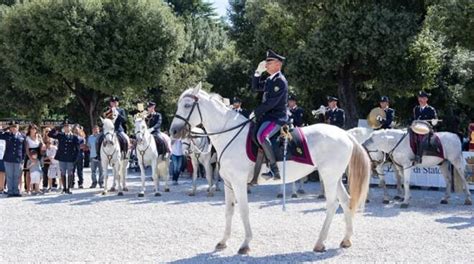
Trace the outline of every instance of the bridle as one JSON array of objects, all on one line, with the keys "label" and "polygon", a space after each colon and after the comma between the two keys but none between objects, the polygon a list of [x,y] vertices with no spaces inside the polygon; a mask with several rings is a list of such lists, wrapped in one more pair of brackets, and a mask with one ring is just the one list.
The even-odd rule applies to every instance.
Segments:
[{"label": "bridle", "polygon": [[[380,164],[385,162],[385,158],[381,161],[377,160],[373,160],[370,154],[370,153],[379,152],[378,150],[369,150],[366,146],[374,142],[372,137],[371,137],[365,141],[362,145],[368,154],[369,158],[371,162],[376,164]],[[398,166],[403,168],[403,166],[394,161],[393,156],[393,152],[398,148],[401,143],[405,138],[408,134],[408,132],[406,132],[398,141],[392,149],[388,152],[386,154],[394,164]],[[414,166],[411,166],[407,168],[410,168]]]},{"label": "bridle", "polygon": [[113,136],[112,137],[112,143],[115,136],[115,133],[113,132],[108,132],[104,134],[104,141],[102,143],[102,148],[101,148],[104,153],[107,157],[108,161],[108,164],[111,164],[111,159],[112,161],[113,156],[116,152],[116,148],[113,149],[115,150],[111,153],[107,153],[106,149],[105,151],[105,145],[106,147],[108,143],[109,144],[110,141],[108,140],[106,140],[106,136],[109,135]]},{"label": "bridle", "polygon": [[153,136],[150,133],[148,139],[148,143],[146,147],[144,149],[140,149],[139,146],[142,141],[143,143],[145,136],[145,132],[141,131],[139,131],[135,133],[135,135],[140,134],[142,135],[142,139],[139,144],[138,140],[136,146],[136,150],[140,153],[142,162],[142,165],[145,166],[144,159],[144,155],[152,143],[151,137]]}]

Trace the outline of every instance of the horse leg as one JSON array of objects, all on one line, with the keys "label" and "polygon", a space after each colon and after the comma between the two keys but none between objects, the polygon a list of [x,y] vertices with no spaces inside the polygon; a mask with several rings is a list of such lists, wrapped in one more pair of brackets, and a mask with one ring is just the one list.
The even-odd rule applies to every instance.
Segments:
[{"label": "horse leg", "polygon": [[403,171],[404,191],[405,189],[404,199],[400,207],[403,208],[408,208],[410,196],[410,182],[411,170],[410,168],[406,169],[404,167]]},{"label": "horse leg", "polygon": [[296,187],[296,182],[293,182],[292,185],[292,191],[291,198],[296,198],[298,197]]},{"label": "horse leg", "polygon": [[249,244],[252,239],[252,233],[250,225],[249,214],[248,198],[247,191],[247,184],[246,180],[234,186],[234,194],[239,207],[240,215],[244,226],[245,232],[245,238],[243,242],[238,251],[238,254],[248,254],[250,250]]},{"label": "horse leg", "polygon": [[210,157],[209,155],[205,155],[207,156],[203,157],[203,164],[205,167],[205,174],[208,184],[208,192],[207,196],[209,197],[213,197],[214,195],[213,184],[214,186],[212,171],[212,167],[210,163]]},{"label": "horse leg", "polygon": [[159,191],[159,170],[158,166],[159,163],[157,159],[154,159],[152,162],[152,173],[154,185],[155,197],[161,196],[161,194]]},{"label": "horse leg", "polygon": [[[161,160],[163,168],[158,169],[158,176],[163,178],[165,187],[164,186],[164,191],[166,192],[170,192],[169,183],[169,157],[166,157],[165,160]],[[159,164],[158,166],[160,166]]]},{"label": "horse leg", "polygon": [[388,195],[388,190],[386,185],[385,176],[383,169],[383,164],[380,164],[376,166],[375,170],[380,180],[380,186],[383,190],[383,204],[389,204],[390,200],[389,193]]},{"label": "horse leg", "polygon": [[445,179],[446,185],[445,191],[445,195],[444,196],[440,202],[442,204],[448,204],[448,201],[451,195],[451,190],[452,186],[451,182],[452,178],[449,168],[449,163],[446,161],[444,161],[440,166],[440,170],[442,173]]},{"label": "horse leg", "polygon": [[233,191],[229,186],[229,182],[224,184],[225,204],[225,213],[226,223],[225,228],[224,235],[222,239],[216,246],[216,250],[221,250],[225,248],[226,248],[226,243],[229,238],[230,238],[231,232],[232,223],[232,219],[234,212],[235,203],[235,199]]},{"label": "horse leg", "polygon": [[127,192],[128,191],[128,187],[126,185],[127,172],[128,158],[125,158],[122,162],[121,166],[122,170],[122,181],[123,191]]},{"label": "horse leg", "polygon": [[195,196],[196,194],[196,181],[198,174],[199,164],[197,159],[193,154],[191,158],[192,168],[193,166],[192,183],[192,189],[190,194],[188,195],[191,196]]},{"label": "horse leg", "polygon": [[459,178],[464,187],[463,188],[464,193],[466,197],[465,200],[464,205],[472,205],[472,201],[471,194],[469,189],[469,185],[467,182],[463,168],[463,165],[462,158],[458,160],[460,162],[452,162],[453,166],[457,172],[457,175]]},{"label": "horse leg", "polygon": [[[104,188],[102,194],[102,195],[106,195],[108,191],[107,185],[108,181],[108,164],[104,162],[102,162],[102,167],[104,180]],[[102,161],[106,158],[104,157],[102,157]],[[64,186],[64,183],[63,184]]]},{"label": "horse leg", "polygon": [[219,175],[217,167],[217,164],[216,166],[213,170],[213,176],[215,184],[215,191],[221,191],[220,187],[219,186]]},{"label": "horse leg", "polygon": [[343,248],[348,248],[352,245],[351,238],[351,237],[353,233],[353,217],[351,213],[349,204],[350,200],[350,197],[347,192],[341,179],[338,184],[337,195],[339,202],[341,205],[343,209],[346,227],[346,230],[345,235],[340,245]]},{"label": "horse leg", "polygon": [[299,187],[297,191],[298,194],[305,194],[304,187],[304,183],[306,179],[306,177],[298,181],[299,183]]},{"label": "horse leg", "polygon": [[[141,175],[141,181],[142,185],[141,190],[138,194],[138,197],[144,197],[145,191],[145,167],[143,163],[144,162],[138,162],[139,164]],[[139,160],[143,160],[143,157],[140,157],[140,154],[138,154],[138,158]]]},{"label": "horse leg", "polygon": [[393,198],[396,200],[402,200],[402,196],[404,195],[402,187],[403,169],[398,167],[399,166],[395,166],[395,170],[394,171],[396,178],[397,184],[396,189],[397,187],[397,195]]},{"label": "horse leg", "polygon": [[121,161],[120,161],[117,163],[119,164],[114,166],[114,173],[117,180],[118,191],[117,195],[119,196],[123,196],[122,181],[121,165]]},{"label": "horse leg", "polygon": [[[337,194],[338,182],[341,181],[342,173],[339,176],[339,180],[335,180],[328,177],[324,179],[325,186],[324,187],[326,199],[326,215],[324,223],[322,228],[320,232],[318,240],[313,250],[316,252],[323,252],[326,250],[325,247],[324,242],[327,238],[329,229],[334,215],[338,207]],[[331,179],[329,181],[326,179]]]},{"label": "horse leg", "polygon": [[320,176],[320,191],[317,197],[317,199],[324,199],[325,197],[325,187],[322,179]]}]

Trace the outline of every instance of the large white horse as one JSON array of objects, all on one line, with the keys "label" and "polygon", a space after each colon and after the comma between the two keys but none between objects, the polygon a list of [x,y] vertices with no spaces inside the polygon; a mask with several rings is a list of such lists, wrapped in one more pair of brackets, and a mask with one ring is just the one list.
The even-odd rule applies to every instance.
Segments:
[{"label": "large white horse", "polygon": [[136,146],[135,148],[139,166],[141,171],[141,179],[142,185],[141,190],[138,194],[139,197],[144,197],[145,191],[145,170],[146,166],[151,165],[152,174],[154,185],[155,196],[161,196],[159,189],[159,179],[162,178],[165,184],[164,191],[169,193],[169,187],[168,183],[169,179],[169,163],[171,140],[167,134],[160,132],[160,136],[165,141],[167,150],[163,153],[159,153],[154,137],[148,130],[145,120],[140,117],[135,119],[135,126]]},{"label": "large white horse", "polygon": [[[186,90],[179,98],[177,111],[172,123],[170,130],[172,137],[184,137],[192,127],[202,124],[216,149],[220,163],[220,176],[224,180],[225,192],[226,223],[223,237],[217,245],[215,249],[220,250],[226,247],[226,243],[231,234],[232,218],[235,206],[239,207],[245,231],[245,238],[237,253],[246,255],[250,249],[249,244],[252,238],[252,233],[249,220],[247,185],[252,180],[254,163],[246,156],[246,141],[249,128],[249,121],[241,115],[236,114],[223,103],[220,96],[213,96],[201,90],[201,85],[199,84],[193,89]],[[325,251],[325,242],[334,215],[340,203],[343,209],[346,226],[345,235],[340,245],[345,248],[352,246],[351,237],[353,233],[353,217],[359,206],[364,203],[369,187],[370,162],[367,154],[360,144],[343,130],[334,126],[323,124],[319,124],[301,128],[308,144],[313,165],[309,165],[288,161],[286,165],[288,182],[292,182],[306,176],[317,168],[326,185],[327,212],[321,232],[313,251],[321,252]],[[351,196],[349,196],[341,180],[342,174],[349,165],[350,190]],[[265,180],[259,176],[259,184],[281,184],[283,180]],[[278,167],[283,170],[282,163],[278,162]]]},{"label": "large white horse", "polygon": [[[218,178],[217,165],[215,171],[212,166],[213,156],[212,149],[212,145],[209,138],[201,136],[194,137],[190,136],[192,137],[187,137],[182,140],[184,154],[191,157],[191,160],[193,168],[192,183],[193,187],[189,195],[194,197],[196,194],[196,181],[198,174],[200,163],[204,166],[207,182],[208,180],[208,197],[214,196],[214,186],[216,191],[220,191],[218,184]],[[196,134],[204,134],[204,130],[200,128],[194,127],[191,131]]]},{"label": "large white horse", "polygon": [[100,151],[101,162],[104,178],[104,186],[103,195],[107,194],[108,190],[107,188],[108,178],[108,167],[111,166],[113,170],[114,177],[113,186],[116,182],[118,186],[118,195],[121,196],[123,195],[123,187],[125,187],[125,180],[128,162],[127,157],[123,158],[120,148],[119,140],[114,128],[114,122],[110,119],[105,119],[101,118],[103,125],[103,131],[104,137]]},{"label": "large white horse", "polygon": [[[410,192],[409,187],[411,172],[413,165],[414,154],[410,146],[410,137],[407,131],[396,129],[386,129],[373,132],[369,138],[363,144],[373,160],[377,159],[373,154],[380,156],[377,152],[382,152],[387,154],[391,157],[396,169],[400,171],[403,178],[404,188],[405,192],[403,201],[400,207],[405,208],[409,206]],[[457,135],[447,132],[438,132],[434,134],[437,135],[442,145],[445,159],[435,156],[423,156],[421,166],[435,166],[440,164],[440,169],[445,178],[446,184],[446,190],[445,194],[440,203],[447,204],[451,194],[451,174],[449,170],[449,162],[452,164],[464,187],[464,191],[466,196],[464,204],[471,205],[472,201],[468,185],[464,175],[464,161],[462,155],[462,148],[461,143]]]}]

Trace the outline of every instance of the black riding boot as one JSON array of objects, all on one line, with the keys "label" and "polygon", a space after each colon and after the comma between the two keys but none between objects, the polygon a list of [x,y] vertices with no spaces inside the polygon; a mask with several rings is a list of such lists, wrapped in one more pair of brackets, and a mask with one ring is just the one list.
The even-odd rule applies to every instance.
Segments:
[{"label": "black riding boot", "polygon": [[416,151],[417,153],[415,155],[414,164],[420,164],[422,163],[423,147],[423,139],[419,140],[417,140]]},{"label": "black riding boot", "polygon": [[261,174],[264,176],[273,176],[275,180],[276,179],[281,179],[280,174],[276,161],[275,155],[273,151],[271,142],[269,140],[265,140],[264,144],[262,144],[262,147],[269,162],[271,171],[268,173]]},{"label": "black riding boot", "polygon": [[258,179],[264,159],[265,156],[263,152],[264,151],[258,150],[254,168],[254,175],[251,182],[249,183],[252,185],[257,185],[258,183]]},{"label": "black riding boot", "polygon": [[66,176],[65,175],[61,175],[61,179],[63,186],[62,194],[63,193],[67,193],[68,189],[67,190],[68,184],[66,180]]},{"label": "black riding boot", "polygon": [[71,189],[73,185],[74,179],[74,174],[71,174],[67,176],[68,180],[67,178],[69,186],[67,192],[68,194],[72,194]]}]

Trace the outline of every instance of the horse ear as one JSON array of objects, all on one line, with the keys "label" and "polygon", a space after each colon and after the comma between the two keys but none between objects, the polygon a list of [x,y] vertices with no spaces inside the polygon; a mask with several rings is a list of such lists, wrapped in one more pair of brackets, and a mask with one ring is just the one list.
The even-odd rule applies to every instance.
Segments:
[{"label": "horse ear", "polygon": [[194,87],[193,91],[193,95],[197,95],[200,91],[202,87],[202,82],[200,82]]}]

